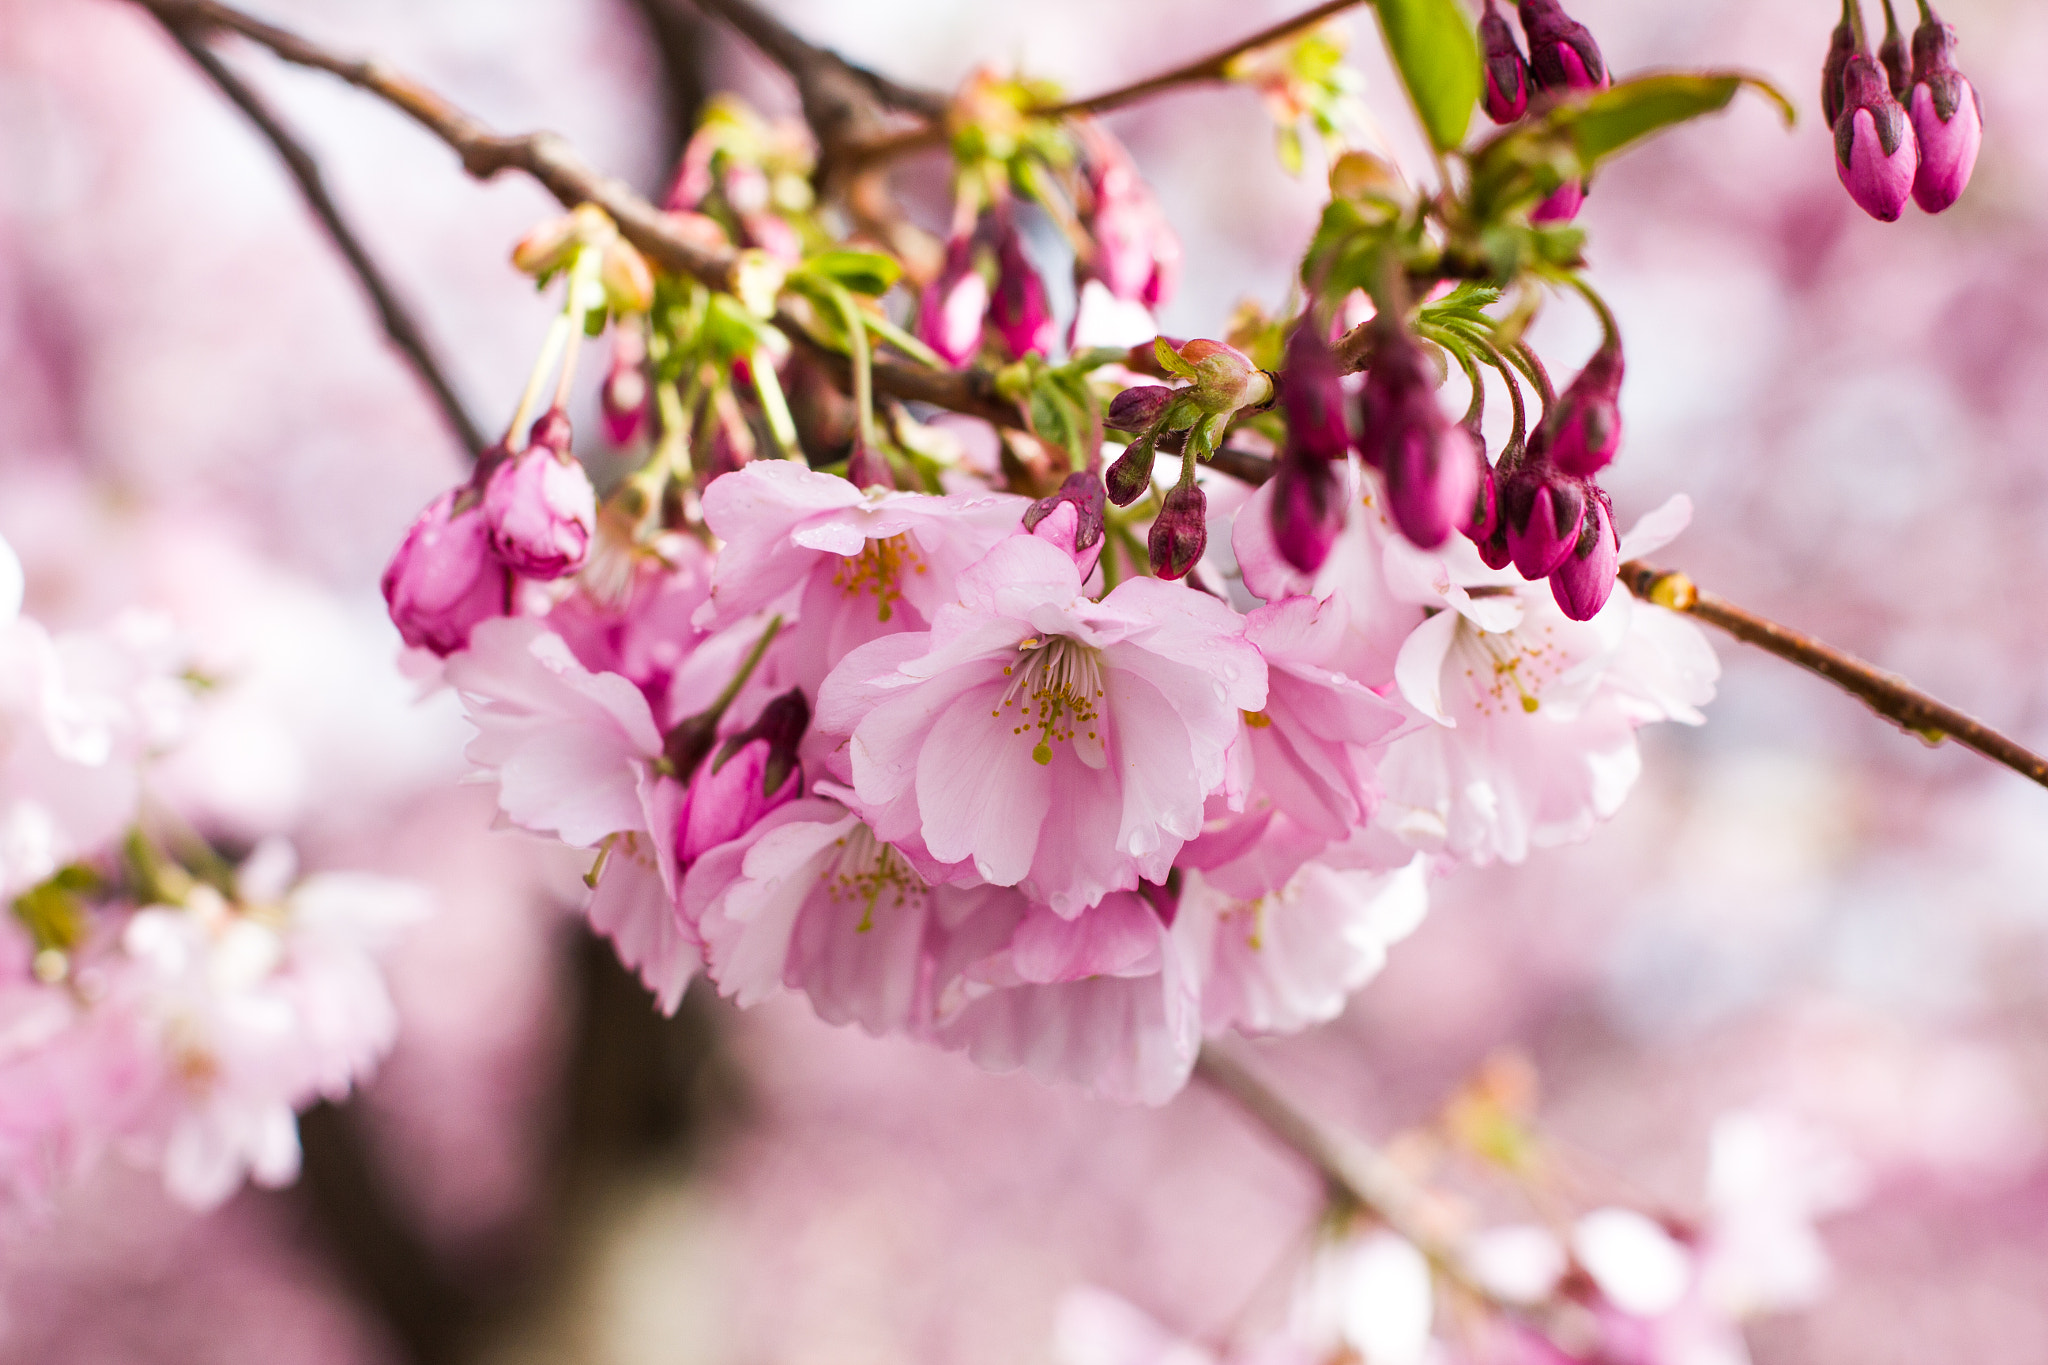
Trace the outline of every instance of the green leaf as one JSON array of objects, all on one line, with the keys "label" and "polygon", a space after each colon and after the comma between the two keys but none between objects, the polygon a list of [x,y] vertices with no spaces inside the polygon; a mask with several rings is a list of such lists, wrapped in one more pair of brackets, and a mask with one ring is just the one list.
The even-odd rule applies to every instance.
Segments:
[{"label": "green leaf", "polygon": [[1197,377],[1196,372],[1192,366],[1180,356],[1178,352],[1164,336],[1155,337],[1154,354],[1159,363],[1169,374],[1192,381]]},{"label": "green leaf", "polygon": [[803,270],[837,283],[858,294],[879,296],[887,292],[901,276],[901,267],[895,260],[879,253],[842,249],[824,252],[804,262]]},{"label": "green leaf", "polygon": [[1432,143],[1440,150],[1453,150],[1463,143],[1472,113],[1482,94],[1481,59],[1474,31],[1458,0],[1376,0],[1375,8],[1386,44]]},{"label": "green leaf", "polygon": [[1563,110],[1577,154],[1588,167],[1659,130],[1724,109],[1746,83],[1777,102],[1789,126],[1795,115],[1789,101],[1766,82],[1737,73],[1707,72],[1703,73],[1666,73],[1634,78],[1593,94],[1570,112]]}]

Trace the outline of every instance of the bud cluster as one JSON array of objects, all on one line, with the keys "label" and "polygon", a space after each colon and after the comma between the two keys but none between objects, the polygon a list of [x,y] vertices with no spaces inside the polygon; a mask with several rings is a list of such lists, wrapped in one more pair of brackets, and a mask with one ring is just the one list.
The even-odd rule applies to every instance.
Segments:
[{"label": "bud cluster", "polygon": [[[1529,45],[1526,59],[1512,29],[1495,0],[1488,0],[1479,27],[1483,74],[1483,103],[1488,116],[1498,124],[1514,123],[1530,111],[1530,105],[1609,86],[1611,78],[1598,44],[1584,25],[1570,18],[1555,0],[1519,0],[1519,17]],[[1572,181],[1562,185],[1531,213],[1535,222],[1568,222],[1577,216],[1589,185],[1583,181]]]},{"label": "bud cluster", "polygon": [[1958,201],[1970,178],[1982,142],[1982,110],[1976,90],[1952,63],[1956,32],[1920,0],[1921,22],[1912,35],[1910,55],[1890,0],[1883,0],[1887,32],[1874,58],[1869,52],[1859,0],[1844,0],[1842,18],[1832,35],[1822,74],[1822,110],[1833,131],[1838,176],[1856,204],[1881,222],[1897,221],[1909,196],[1926,213],[1940,213]]}]

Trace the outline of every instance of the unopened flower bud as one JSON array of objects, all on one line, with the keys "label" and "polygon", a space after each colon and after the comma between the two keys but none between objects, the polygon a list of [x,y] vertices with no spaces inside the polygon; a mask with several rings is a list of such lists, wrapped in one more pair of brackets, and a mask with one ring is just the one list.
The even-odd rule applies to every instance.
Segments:
[{"label": "unopened flower bud", "polygon": [[653,306],[654,280],[651,270],[639,251],[620,236],[608,243],[602,250],[599,273],[608,306],[614,314],[635,314],[647,312]]},{"label": "unopened flower bud", "polygon": [[524,273],[538,277],[565,266],[579,250],[589,247],[602,249],[618,239],[617,228],[608,215],[594,204],[584,203],[568,214],[550,220],[533,229],[515,246],[512,257],[513,265]]},{"label": "unopened flower bud", "polygon": [[1619,545],[1607,493],[1589,484],[1582,529],[1572,551],[1550,572],[1549,579],[1555,601],[1567,617],[1577,621],[1590,621],[1605,606],[1615,586],[1620,560]]},{"label": "unopened flower bud", "polygon": [[1152,525],[1148,539],[1149,560],[1157,577],[1170,580],[1182,578],[1200,561],[1206,547],[1207,496],[1192,479],[1185,479],[1166,494],[1161,511]]},{"label": "unopened flower bud", "polygon": [[1486,462],[1483,447],[1476,433],[1471,433],[1479,465],[1471,511],[1459,528],[1469,538],[1482,547],[1496,538],[1500,525],[1498,481],[1494,468]]},{"label": "unopened flower bud", "polygon": [[718,478],[742,467],[751,461],[755,452],[751,433],[743,422],[722,418],[713,427],[707,450],[698,452],[694,457],[696,481],[700,494]]},{"label": "unopened flower bud", "polygon": [[846,478],[858,488],[896,489],[894,474],[886,457],[857,437],[852,452],[848,458]]},{"label": "unopened flower bud", "polygon": [[1135,433],[1148,431],[1158,423],[1174,400],[1177,391],[1168,387],[1156,385],[1142,385],[1125,389],[1113,397],[1104,416],[1104,426],[1113,430]]},{"label": "unopened flower bud", "polygon": [[1910,59],[1905,38],[1898,25],[1891,0],[1882,0],[1886,23],[1886,35],[1878,47],[1877,58],[1886,76],[1888,87],[1902,105],[1908,105],[1912,80]]},{"label": "unopened flower bud", "polygon": [[1606,88],[1610,77],[1597,44],[1585,26],[1569,18],[1555,0],[1519,0],[1519,15],[1529,43],[1529,66],[1535,89],[1546,92],[1580,91]]},{"label": "unopened flower bud", "polygon": [[1571,222],[1582,208],[1586,195],[1585,182],[1573,180],[1563,183],[1531,211],[1530,218],[1533,223]]},{"label": "unopened flower bud", "polygon": [[1618,343],[1604,343],[1561,396],[1547,418],[1547,450],[1552,464],[1568,475],[1590,477],[1610,463],[1618,449],[1621,433],[1618,394],[1624,371],[1623,355]]},{"label": "unopened flower bud", "polygon": [[1043,522],[1061,507],[1072,507],[1074,514],[1070,551],[1085,550],[1099,542],[1103,537],[1106,518],[1106,492],[1102,479],[1091,471],[1078,471],[1067,476],[1055,493],[1039,500],[1026,509],[1022,520],[1024,528],[1035,533]]},{"label": "unopened flower bud", "polygon": [[768,703],[752,726],[731,737],[720,750],[713,769],[723,767],[751,744],[765,745],[766,762],[761,765],[758,793],[762,798],[773,797],[798,773],[798,750],[810,723],[811,710],[802,690],[793,688]]},{"label": "unopened flower bud", "polygon": [[596,521],[595,493],[584,470],[567,451],[567,418],[553,410],[536,423],[530,448],[496,466],[486,485],[481,509],[493,550],[510,570],[532,580],[552,580],[577,571],[587,559]]},{"label": "unopened flower bud", "polygon": [[1211,414],[1231,413],[1243,408],[1260,406],[1272,400],[1273,386],[1271,379],[1240,351],[1222,342],[1198,337],[1179,348],[1178,357],[1191,369],[1193,384],[1184,394],[1202,411]]},{"label": "unopened flower bud", "polygon": [[509,575],[491,551],[486,523],[479,509],[472,505],[457,513],[454,508],[463,489],[449,489],[425,509],[412,525],[383,575],[381,587],[392,619],[407,644],[445,656],[463,649],[475,624],[506,613],[509,599]]},{"label": "unopened flower bud", "polygon": [[1312,574],[1320,569],[1345,522],[1348,510],[1342,466],[1352,445],[1339,366],[1321,330],[1311,316],[1303,318],[1290,333],[1279,388],[1279,401],[1287,422],[1287,438],[1275,474],[1271,514],[1276,543],[1283,556],[1301,572]]},{"label": "unopened flower bud", "polygon": [[1154,308],[1168,301],[1177,285],[1182,255],[1180,242],[1122,144],[1097,124],[1086,120],[1079,129],[1085,155],[1090,193],[1082,224],[1096,248],[1086,270],[1120,299]]},{"label": "unopened flower bud", "polygon": [[1274,474],[1271,515],[1275,544],[1284,558],[1303,574],[1313,574],[1321,569],[1344,526],[1348,510],[1342,465],[1290,455],[1282,457]]},{"label": "unopened flower bud", "polygon": [[1118,506],[1127,506],[1141,497],[1151,485],[1153,468],[1156,457],[1156,439],[1148,434],[1133,442],[1105,473],[1105,489],[1109,501]]},{"label": "unopened flower bud", "polygon": [[1365,459],[1385,476],[1389,515],[1403,535],[1420,548],[1435,549],[1469,518],[1478,474],[1471,433],[1453,424],[1436,403],[1436,372],[1427,355],[1403,327],[1389,326],[1378,339],[1359,401],[1362,420],[1359,448]]},{"label": "unopened flower bud", "polygon": [[1500,498],[1506,545],[1515,566],[1525,579],[1533,582],[1544,578],[1576,548],[1584,518],[1585,500],[1582,482],[1562,475],[1543,455],[1533,455],[1505,481]]},{"label": "unopened flower bud", "polygon": [[1955,68],[1950,55],[1956,40],[1954,30],[1922,5],[1926,18],[1914,33],[1910,114],[1921,157],[1913,187],[1914,200],[1926,213],[1941,213],[1958,199],[1970,180],[1982,141],[1982,113],[1980,100],[1972,84]]},{"label": "unopened flower bud", "polygon": [[1014,358],[1032,354],[1049,355],[1054,341],[1053,318],[1044,283],[1024,250],[1022,235],[1012,222],[1004,221],[998,225],[996,284],[988,315]]},{"label": "unopened flower bud", "polygon": [[1842,18],[1831,34],[1830,46],[1824,61],[1821,83],[1821,103],[1824,120],[1831,129],[1840,116],[1845,99],[1844,91],[1847,66],[1851,57],[1867,50],[1862,30],[1859,0],[1844,0]]},{"label": "unopened flower bud", "polygon": [[1529,68],[1511,28],[1493,0],[1487,0],[1485,13],[1480,22],[1478,31],[1483,53],[1484,107],[1489,117],[1497,124],[1513,123],[1526,112],[1529,98]]},{"label": "unopened flower bud", "polygon": [[944,266],[922,293],[918,321],[918,338],[953,366],[966,365],[980,350],[984,323],[991,302],[987,283],[972,263],[972,234],[958,233],[948,244]]},{"label": "unopened flower bud", "polygon": [[600,390],[600,403],[607,437],[614,446],[625,446],[632,441],[646,418],[651,392],[645,365],[645,336],[636,325],[616,325],[612,330],[612,351],[609,369]]},{"label": "unopened flower bud", "polygon": [[1913,189],[1919,167],[1919,150],[1911,120],[1891,94],[1874,59],[1860,53],[1851,58],[1844,77],[1844,106],[1834,126],[1838,176],[1854,201],[1873,217],[1886,222],[1896,221]]}]

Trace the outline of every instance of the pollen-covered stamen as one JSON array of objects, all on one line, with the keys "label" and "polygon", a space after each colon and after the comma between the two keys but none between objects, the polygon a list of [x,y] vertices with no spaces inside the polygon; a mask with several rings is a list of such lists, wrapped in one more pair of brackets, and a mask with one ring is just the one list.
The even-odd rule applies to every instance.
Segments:
[{"label": "pollen-covered stamen", "polygon": [[842,557],[834,570],[832,582],[850,598],[872,593],[876,603],[878,623],[888,623],[893,618],[894,604],[902,599],[902,579],[905,574],[923,575],[929,572],[929,567],[918,547],[907,533],[868,541],[859,555]]},{"label": "pollen-covered stamen", "polygon": [[823,881],[828,894],[835,902],[856,902],[862,905],[862,916],[854,932],[861,933],[872,931],[877,906],[900,910],[927,895],[928,884],[891,845],[877,841],[866,825],[858,825],[847,835],[836,842],[840,851]]},{"label": "pollen-covered stamen", "polygon": [[1549,638],[1553,629],[1545,625],[1538,636],[1523,630],[1498,633],[1481,630],[1462,622],[1459,633],[1476,647],[1465,652],[1466,667],[1462,670],[1483,715],[1515,707],[1528,714],[1540,709],[1542,689],[1563,672],[1566,662],[1558,646]]},{"label": "pollen-covered stamen", "polygon": [[1101,769],[1107,765],[1100,706],[1104,695],[1100,657],[1093,648],[1065,636],[1031,636],[1020,642],[1018,660],[1003,669],[1011,681],[991,717],[1010,721],[1017,736],[1036,730],[1038,738],[1031,755],[1038,764],[1050,764],[1055,743],[1071,742],[1075,755],[1090,768]]}]

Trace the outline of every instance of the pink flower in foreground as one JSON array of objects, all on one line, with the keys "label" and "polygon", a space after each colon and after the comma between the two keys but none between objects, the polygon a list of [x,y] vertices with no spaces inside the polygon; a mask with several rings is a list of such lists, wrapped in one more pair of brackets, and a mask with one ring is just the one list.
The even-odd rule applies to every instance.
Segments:
[{"label": "pink flower in foreground", "polygon": [[813,689],[826,670],[857,646],[887,633],[923,629],[951,593],[957,574],[1019,528],[1030,501],[1007,494],[930,495],[855,488],[850,482],[785,461],[761,461],[720,479],[704,493],[705,521],[724,543],[715,568],[710,602],[694,618],[700,626],[720,627],[769,608],[784,615],[786,627],[776,654],[792,662],[790,681]]},{"label": "pink flower in foreground", "polygon": [[1206,595],[1149,578],[1125,582],[1100,603],[1087,599],[1073,558],[1034,536],[1009,537],[958,579],[958,601],[938,610],[930,631],[879,639],[847,656],[826,680],[819,698],[820,730],[846,736],[856,808],[886,841],[918,846],[934,861],[1000,886],[1018,885],[1070,917],[1112,892],[1163,879],[1183,843],[1200,831],[1204,801],[1222,784],[1240,713],[1266,701],[1266,670],[1235,612]]},{"label": "pink flower in foreground", "polygon": [[463,487],[446,491],[419,515],[385,571],[381,586],[392,618],[406,644],[445,656],[463,648],[477,623],[507,613],[512,582],[505,568],[490,548],[488,527],[478,507],[454,510]]}]

